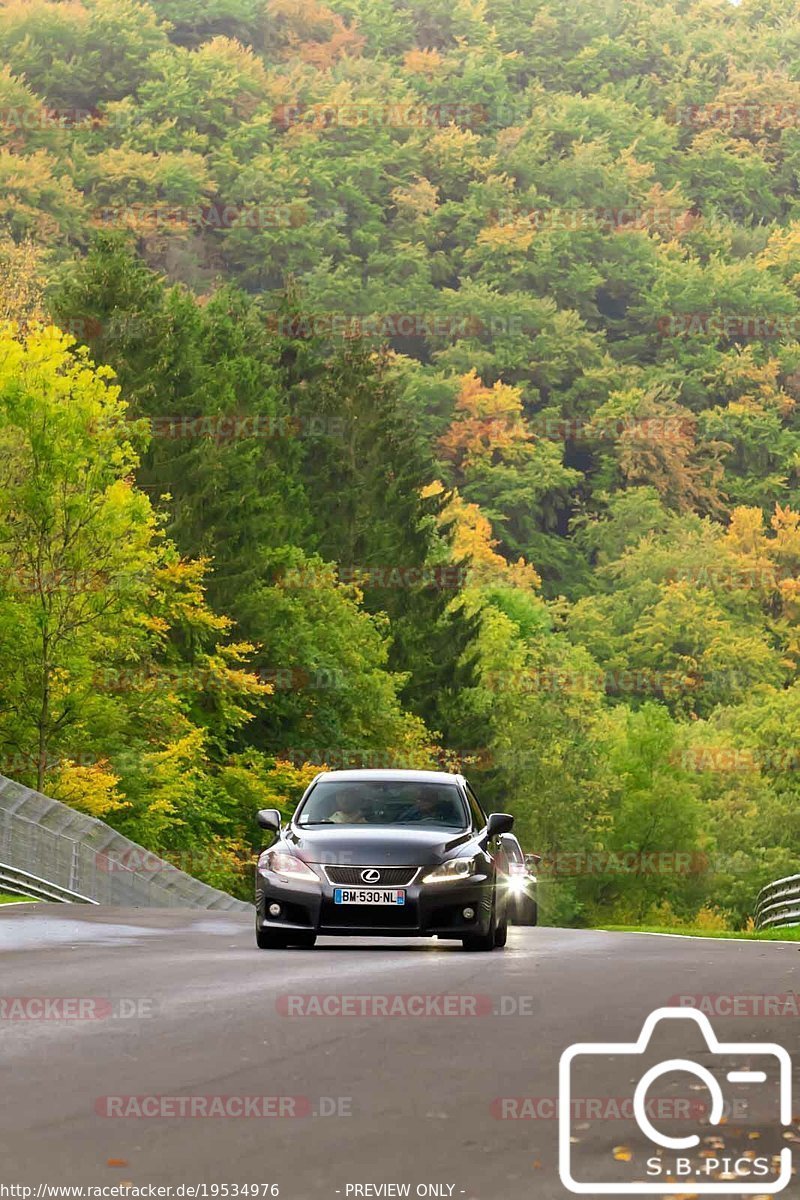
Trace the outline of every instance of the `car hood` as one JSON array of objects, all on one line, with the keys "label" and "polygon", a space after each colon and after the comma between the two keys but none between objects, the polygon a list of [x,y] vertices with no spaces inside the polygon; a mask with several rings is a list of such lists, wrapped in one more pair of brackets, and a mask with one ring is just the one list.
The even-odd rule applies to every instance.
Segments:
[{"label": "car hood", "polygon": [[437,864],[461,845],[470,841],[473,836],[470,832],[458,833],[440,830],[387,827],[361,828],[357,827],[335,828],[328,827],[303,830],[291,827],[285,831],[284,840],[294,853],[307,862],[357,866],[406,865],[424,866]]}]

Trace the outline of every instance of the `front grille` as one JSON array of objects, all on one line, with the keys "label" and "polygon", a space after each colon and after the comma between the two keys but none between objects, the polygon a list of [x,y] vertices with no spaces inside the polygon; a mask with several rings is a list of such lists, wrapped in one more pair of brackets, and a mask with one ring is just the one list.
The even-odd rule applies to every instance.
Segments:
[{"label": "front grille", "polygon": [[340,905],[325,901],[322,908],[320,919],[320,925],[327,928],[362,928],[378,930],[383,929],[417,929],[417,918],[415,908],[410,905],[358,905],[354,904]]},{"label": "front grille", "polygon": [[[418,867],[353,867],[325,866],[325,871],[331,884],[367,887],[397,887],[406,886],[411,883],[418,871]],[[377,870],[380,874],[380,878],[366,881],[361,877],[364,870]]]}]

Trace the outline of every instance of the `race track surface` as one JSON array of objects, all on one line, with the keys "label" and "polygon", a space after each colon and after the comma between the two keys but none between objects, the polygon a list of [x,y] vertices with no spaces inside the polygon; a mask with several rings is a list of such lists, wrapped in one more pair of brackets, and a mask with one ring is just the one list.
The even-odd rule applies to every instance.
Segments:
[{"label": "race track surface", "polygon": [[[0,909],[0,994],[7,1004],[0,1021],[2,1111],[0,1181],[6,1184],[277,1184],[284,1200],[391,1195],[381,1184],[425,1186],[428,1194],[491,1200],[562,1197],[555,1112],[560,1054],[574,1041],[634,1042],[647,1015],[680,995],[786,997],[797,990],[800,946],[549,929],[512,929],[504,953],[468,954],[456,943],[320,939],[315,950],[257,951],[248,916],[41,905]],[[717,998],[714,1028],[723,1041],[776,1041],[796,1053],[798,1017],[758,1012],[763,1005],[752,999],[740,1015],[724,1015],[725,1003]],[[624,1122],[587,1120],[578,1112],[574,1145],[600,1179],[611,1178]],[[583,1096],[608,1097],[610,1082],[601,1065],[583,1081]],[[237,1115],[236,1104],[266,1096],[258,1115]],[[778,1128],[759,1143],[774,1152],[787,1142]],[[35,1000],[57,999],[48,1017],[41,1015]],[[202,1110],[220,1096],[228,1116]],[[198,1098],[194,1117],[185,1110],[191,1097]],[[79,1016],[67,1002],[85,1000]],[[338,1015],[348,1005],[368,1011]]]}]

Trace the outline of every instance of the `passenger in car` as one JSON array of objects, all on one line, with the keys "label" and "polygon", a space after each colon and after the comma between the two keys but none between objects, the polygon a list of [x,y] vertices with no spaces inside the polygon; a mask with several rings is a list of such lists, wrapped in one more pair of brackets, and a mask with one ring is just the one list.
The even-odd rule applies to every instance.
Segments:
[{"label": "passenger in car", "polygon": [[327,819],[334,823],[351,824],[366,823],[366,816],[363,809],[359,792],[355,789],[348,789],[339,793],[336,798],[337,809]]}]

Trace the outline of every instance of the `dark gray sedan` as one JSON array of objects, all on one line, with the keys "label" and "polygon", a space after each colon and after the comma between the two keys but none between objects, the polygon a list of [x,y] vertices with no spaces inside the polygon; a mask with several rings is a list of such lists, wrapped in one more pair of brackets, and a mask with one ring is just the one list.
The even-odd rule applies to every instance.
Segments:
[{"label": "dark gray sedan", "polygon": [[285,825],[277,809],[259,811],[258,824],[278,835],[272,845],[260,855],[256,879],[256,942],[261,949],[283,948],[289,945],[313,946],[319,934],[368,937],[436,937],[460,940],[467,950],[488,951],[505,946],[508,920],[508,860],[503,837],[513,826],[513,816],[501,812],[487,815],[464,776],[440,772],[397,770],[353,770],[321,773],[310,784],[291,819]]}]

